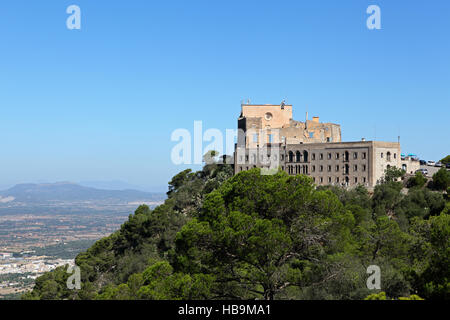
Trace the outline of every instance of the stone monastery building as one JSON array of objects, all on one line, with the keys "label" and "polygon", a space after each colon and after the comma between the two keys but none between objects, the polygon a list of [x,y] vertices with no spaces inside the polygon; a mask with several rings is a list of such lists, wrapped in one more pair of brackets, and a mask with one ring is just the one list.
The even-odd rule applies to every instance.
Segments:
[{"label": "stone monastery building", "polygon": [[311,176],[317,185],[331,185],[354,186],[361,184],[367,187],[372,187],[379,183],[387,168],[393,166],[409,171],[413,169],[410,159],[406,160],[401,158],[400,143],[396,142],[366,141],[342,142],[340,125],[332,123],[321,123],[318,116],[309,121],[307,115],[305,122],[296,121],[292,119],[292,106],[283,103],[279,105],[263,105],[241,104],[241,113],[238,119],[238,136],[234,154],[234,169],[236,173],[256,167],[262,168],[267,174],[280,168],[291,175],[304,174]]}]

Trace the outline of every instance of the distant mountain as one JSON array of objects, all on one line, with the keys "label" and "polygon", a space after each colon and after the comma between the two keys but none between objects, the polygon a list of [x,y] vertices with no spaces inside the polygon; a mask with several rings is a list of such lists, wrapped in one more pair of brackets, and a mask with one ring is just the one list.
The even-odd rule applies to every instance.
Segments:
[{"label": "distant mountain", "polygon": [[99,189],[108,190],[129,190],[129,189],[147,192],[152,192],[157,191],[163,192],[163,190],[167,189],[167,186],[155,187],[148,187],[130,184],[126,182],[118,180],[113,180],[109,181],[80,181],[78,184],[82,186]]},{"label": "distant mountain", "polygon": [[161,193],[153,193],[134,190],[130,189],[124,190],[105,190],[82,186],[74,183],[66,182],[61,182],[57,183],[33,184],[20,184],[4,191],[0,191],[0,200],[4,203],[18,202],[31,204],[36,203],[65,202],[87,202],[85,201],[96,202],[126,203],[137,202],[159,202],[165,200],[165,194]]}]

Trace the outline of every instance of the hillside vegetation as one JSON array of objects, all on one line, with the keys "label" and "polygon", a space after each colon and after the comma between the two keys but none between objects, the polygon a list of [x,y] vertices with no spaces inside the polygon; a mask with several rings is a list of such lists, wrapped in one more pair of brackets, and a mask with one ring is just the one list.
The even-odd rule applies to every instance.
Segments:
[{"label": "hillside vegetation", "polygon": [[[81,290],[68,290],[66,284],[69,275],[63,266],[38,278],[34,290],[24,295],[22,299],[362,299],[379,295],[391,299],[410,296],[428,299],[449,299],[450,231],[449,200],[444,192],[431,190],[419,184],[411,188],[406,195],[402,190],[402,184],[389,178],[376,187],[372,196],[363,186],[348,190],[336,187],[315,187],[311,178],[302,175],[290,176],[283,172],[272,175],[261,175],[257,168],[232,176],[232,167],[212,163],[197,172],[186,170],[173,177],[169,184],[168,200],[153,210],[144,205],[139,207],[115,233],[96,242],[91,248],[77,256],[76,263],[81,269]],[[370,264],[381,267],[381,290],[369,290],[365,284],[369,275],[365,272]]]}]

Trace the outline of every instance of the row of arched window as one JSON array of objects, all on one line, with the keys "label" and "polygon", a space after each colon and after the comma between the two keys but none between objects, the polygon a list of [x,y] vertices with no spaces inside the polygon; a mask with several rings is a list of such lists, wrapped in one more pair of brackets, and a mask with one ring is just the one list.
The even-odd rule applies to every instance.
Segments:
[{"label": "row of arched window", "polygon": [[288,165],[287,168],[288,174],[292,175],[303,174],[307,175],[308,173],[308,166],[306,165]]},{"label": "row of arched window", "polygon": [[302,152],[298,151],[297,151],[294,153],[293,151],[289,151],[288,156],[288,162],[308,162],[308,153],[306,150]]}]

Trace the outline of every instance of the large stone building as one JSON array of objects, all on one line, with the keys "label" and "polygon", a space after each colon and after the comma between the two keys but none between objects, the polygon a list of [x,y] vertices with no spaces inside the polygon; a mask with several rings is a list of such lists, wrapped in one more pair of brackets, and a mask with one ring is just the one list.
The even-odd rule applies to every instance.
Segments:
[{"label": "large stone building", "polygon": [[238,122],[238,138],[235,146],[234,161],[234,167],[235,173],[257,167],[262,168],[264,173],[269,173],[280,168],[291,175],[304,174],[311,176],[317,185],[332,185],[355,186],[360,184],[368,187],[372,187],[380,182],[384,174],[385,169],[391,166],[402,168],[400,145],[398,142],[390,142],[370,141],[342,142],[340,125],[331,123],[320,123],[318,117],[313,117],[312,122],[306,118],[305,122],[293,121],[292,116],[292,105],[282,105],[254,105],[244,104]]}]

